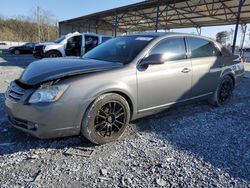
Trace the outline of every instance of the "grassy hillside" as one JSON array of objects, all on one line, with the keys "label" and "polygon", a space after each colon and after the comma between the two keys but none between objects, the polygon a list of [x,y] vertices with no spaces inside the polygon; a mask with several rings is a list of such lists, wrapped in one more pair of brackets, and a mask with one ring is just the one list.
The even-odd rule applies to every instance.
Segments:
[{"label": "grassy hillside", "polygon": [[[57,28],[54,23],[54,25],[48,23],[46,24],[41,24],[39,25],[26,19],[1,19],[0,17],[0,41],[39,41],[39,35],[40,35],[40,41],[48,41],[53,40],[57,38]],[[39,30],[40,30],[40,34],[39,34]]]}]

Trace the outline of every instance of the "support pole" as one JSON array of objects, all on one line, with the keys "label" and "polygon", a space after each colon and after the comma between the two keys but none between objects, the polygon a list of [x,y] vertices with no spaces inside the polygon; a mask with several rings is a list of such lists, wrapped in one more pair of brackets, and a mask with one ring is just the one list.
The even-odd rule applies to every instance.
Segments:
[{"label": "support pole", "polygon": [[157,10],[155,22],[155,32],[158,32],[158,28],[159,16],[159,0],[158,1],[157,6]]},{"label": "support pole", "polygon": [[118,21],[118,16],[116,14],[115,21],[114,28],[115,26],[114,30],[114,34],[115,38],[117,35]]},{"label": "support pole", "polygon": [[90,21],[88,21],[88,32],[90,32]]},{"label": "support pole", "polygon": [[201,27],[196,27],[196,28],[198,35],[201,35],[201,31],[202,31]]},{"label": "support pole", "polygon": [[240,52],[242,56],[242,50],[244,45],[245,37],[247,29],[247,25],[245,24],[243,25],[242,26],[242,31],[243,35],[241,43]]},{"label": "support pole", "polygon": [[243,4],[243,0],[239,0],[238,11],[237,15],[237,19],[235,29],[234,37],[232,49],[232,53],[236,52],[235,51],[236,41],[237,40],[238,28],[240,20],[241,9]]},{"label": "support pole", "polygon": [[95,26],[96,34],[98,34],[98,21],[96,19]]}]

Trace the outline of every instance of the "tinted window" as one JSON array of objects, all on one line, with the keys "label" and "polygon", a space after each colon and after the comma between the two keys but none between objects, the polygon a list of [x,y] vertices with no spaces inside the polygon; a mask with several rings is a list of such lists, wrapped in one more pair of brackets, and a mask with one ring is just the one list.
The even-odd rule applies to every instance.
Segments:
[{"label": "tinted window", "polygon": [[212,42],[203,39],[195,38],[189,38],[190,44],[191,46],[192,58],[205,57],[214,56],[218,56],[220,53],[218,49],[216,48]]},{"label": "tinted window", "polygon": [[170,39],[164,39],[164,40],[159,42],[151,51],[150,54],[163,54],[164,59],[169,60],[179,60],[186,59],[186,50],[185,43],[183,38],[174,38]]},{"label": "tinted window", "polygon": [[106,42],[108,40],[112,38],[110,37],[102,37],[102,42]]},{"label": "tinted window", "polygon": [[34,47],[34,43],[28,43],[24,45],[29,48],[33,48]]},{"label": "tinted window", "polygon": [[148,37],[132,36],[128,36],[126,37],[118,37],[107,41],[98,46],[84,55],[83,58],[87,58],[101,60],[105,61],[118,62],[125,63],[123,64],[130,63],[153,39],[153,37]]}]

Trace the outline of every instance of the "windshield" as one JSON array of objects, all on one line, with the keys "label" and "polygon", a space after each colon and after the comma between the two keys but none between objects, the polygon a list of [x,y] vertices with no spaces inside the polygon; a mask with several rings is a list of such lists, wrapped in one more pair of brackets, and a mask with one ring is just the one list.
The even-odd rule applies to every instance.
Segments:
[{"label": "windshield", "polygon": [[86,58],[100,60],[114,62],[118,62],[126,64],[131,62],[154,38],[154,37],[149,36],[151,37],[129,36],[123,36],[125,37],[120,37],[112,39],[109,40],[99,46],[98,46],[84,55],[83,58]]},{"label": "windshield", "polygon": [[58,43],[59,43],[63,41],[65,38],[65,36],[61,36],[61,37],[57,39],[53,42]]}]

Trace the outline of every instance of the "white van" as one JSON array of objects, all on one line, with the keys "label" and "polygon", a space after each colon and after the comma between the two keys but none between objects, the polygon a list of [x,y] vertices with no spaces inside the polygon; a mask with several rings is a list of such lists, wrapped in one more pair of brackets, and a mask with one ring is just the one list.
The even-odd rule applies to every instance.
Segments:
[{"label": "white van", "polygon": [[75,33],[70,33],[59,38],[52,42],[46,42],[37,44],[34,48],[33,55],[36,58],[45,58],[43,57],[50,58],[56,57],[73,56],[80,56],[84,54],[97,46],[102,43],[112,38],[112,36],[106,35],[100,35],[93,33],[85,33],[73,32]]}]

